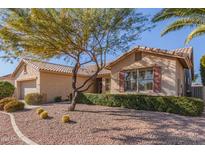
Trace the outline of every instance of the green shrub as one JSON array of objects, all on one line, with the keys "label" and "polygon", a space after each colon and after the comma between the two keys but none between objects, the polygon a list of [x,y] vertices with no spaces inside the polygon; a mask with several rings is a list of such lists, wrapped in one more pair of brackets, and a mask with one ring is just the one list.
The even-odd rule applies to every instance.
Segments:
[{"label": "green shrub", "polygon": [[57,102],[62,102],[62,96],[56,96],[55,98],[54,96],[54,101]]},{"label": "green shrub", "polygon": [[38,93],[29,93],[31,94],[27,94],[25,97],[25,102],[30,105],[36,105],[43,104],[43,95],[42,95]]},{"label": "green shrub", "polygon": [[3,111],[4,110],[4,106],[10,102],[11,101],[15,101],[17,99],[10,97],[6,97],[8,98],[1,99],[0,102],[0,110]]},{"label": "green shrub", "polygon": [[0,100],[7,97],[11,97],[13,95],[15,88],[12,84],[6,81],[0,81]]},{"label": "green shrub", "polygon": [[43,111],[40,115],[40,118],[43,119],[47,119],[48,117],[48,112],[47,111]]},{"label": "green shrub", "polygon": [[200,72],[202,84],[205,86],[205,55],[201,57],[203,58],[200,59]]},{"label": "green shrub", "polygon": [[44,110],[43,108],[38,108],[36,111],[36,112],[39,116]]},{"label": "green shrub", "polygon": [[102,105],[116,107],[121,107],[133,109],[142,110],[156,111],[173,113],[188,116],[199,116],[202,114],[204,105],[203,101],[199,99],[197,99],[186,97],[163,96],[152,96],[136,94],[98,94],[82,93],[78,95],[77,100],[78,103],[89,104]]},{"label": "green shrub", "polygon": [[16,100],[13,100],[11,101],[4,106],[4,111],[9,112],[13,112],[21,110],[25,109],[24,108],[24,103],[20,102]]}]

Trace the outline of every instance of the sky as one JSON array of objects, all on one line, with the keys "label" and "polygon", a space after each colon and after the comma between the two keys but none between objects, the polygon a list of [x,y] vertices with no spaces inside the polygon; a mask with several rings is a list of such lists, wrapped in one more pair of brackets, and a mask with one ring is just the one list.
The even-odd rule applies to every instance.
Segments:
[{"label": "sky", "polygon": [[[136,46],[138,45],[151,47],[165,49],[170,50],[178,48],[188,47],[192,46],[193,47],[194,57],[194,69],[196,74],[199,74],[200,63],[200,59],[204,54],[205,56],[205,36],[199,37],[192,40],[189,44],[185,45],[184,42],[187,36],[192,30],[191,28],[186,28],[179,31],[172,32],[162,37],[160,36],[160,32],[169,24],[173,21],[173,19],[168,21],[157,23],[155,27],[151,31],[147,31],[145,32],[141,35],[141,39],[136,41]],[[0,60],[0,76],[2,76],[13,72],[16,67],[18,63],[19,62],[14,62],[13,64]],[[150,18],[157,13],[161,9],[138,9],[138,11],[150,16]],[[50,62],[61,64],[65,64],[67,63],[62,60],[52,59]],[[114,59],[114,57],[110,56],[109,59]],[[199,83],[199,78],[198,81]]]}]

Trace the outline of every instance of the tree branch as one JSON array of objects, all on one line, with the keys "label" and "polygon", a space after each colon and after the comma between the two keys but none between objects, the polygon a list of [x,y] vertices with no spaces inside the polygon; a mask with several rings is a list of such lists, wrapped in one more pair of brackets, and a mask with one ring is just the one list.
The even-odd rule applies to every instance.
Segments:
[{"label": "tree branch", "polygon": [[95,82],[91,82],[88,86],[88,87],[82,90],[79,90],[79,92],[83,92],[88,90],[94,83]]},{"label": "tree branch", "polygon": [[97,67],[97,71],[85,81],[82,85],[77,88],[79,90],[85,86],[90,80],[95,80],[98,74],[102,69],[98,68]]}]

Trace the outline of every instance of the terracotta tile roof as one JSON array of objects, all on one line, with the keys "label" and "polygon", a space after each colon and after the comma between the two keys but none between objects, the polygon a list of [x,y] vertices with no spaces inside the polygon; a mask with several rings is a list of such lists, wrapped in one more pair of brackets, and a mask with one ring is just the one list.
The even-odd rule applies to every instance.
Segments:
[{"label": "terracotta tile roof", "polygon": [[[187,48],[183,48],[172,50],[165,50],[157,48],[153,48],[140,46],[136,46],[138,47],[133,48],[125,53],[121,56],[115,60],[109,63],[106,68],[105,68],[99,72],[99,75],[110,74],[110,72],[109,67],[120,60],[121,59],[135,51],[149,52],[157,54],[161,54],[163,55],[175,57],[185,59],[191,63],[192,63],[193,57],[192,53],[193,49],[192,47]],[[39,70],[56,72],[61,73],[72,74],[72,66],[68,66],[64,65],[49,63],[50,62],[35,61],[27,59],[23,59],[22,61],[31,65],[35,68]],[[93,74],[95,72],[96,68],[96,66],[94,65],[86,65],[86,66],[80,69],[79,71],[79,75],[89,76]]]},{"label": "terracotta tile roof", "polygon": [[[26,59],[23,59],[24,62],[29,64],[36,68],[36,69],[45,71],[49,71],[61,73],[71,74],[72,72],[72,68],[73,67],[64,65],[49,63],[50,62],[34,61]],[[88,76],[94,73],[93,70],[85,68],[81,68],[79,71],[79,74],[82,75]]]},{"label": "terracotta tile roof", "polygon": [[157,48],[153,48],[142,46],[138,46],[130,50],[133,51],[131,50],[136,50],[138,49],[143,51],[146,52],[160,53],[168,55],[177,56],[183,57],[190,56],[189,54],[191,53],[193,49],[192,47],[184,48],[180,48],[173,50],[169,50]]},{"label": "terracotta tile roof", "polygon": [[[99,75],[110,74],[111,72],[111,71],[105,68],[101,70],[98,74]],[[84,66],[88,69],[94,71],[96,71],[96,66],[94,65],[86,65],[88,66]],[[108,64],[109,64],[109,63],[108,62]]]},{"label": "terracotta tile roof", "polygon": [[102,69],[99,73],[99,75],[110,74],[111,74],[111,71],[107,69],[103,68],[105,69]]},{"label": "terracotta tile roof", "polygon": [[8,75],[0,76],[0,79],[11,78],[11,74],[6,74]]},{"label": "terracotta tile roof", "polygon": [[177,55],[183,57],[187,57],[191,58],[192,54],[191,56],[193,49],[194,48],[190,47],[188,48],[179,48],[174,50],[168,51],[171,53],[175,55]]},{"label": "terracotta tile roof", "polygon": [[177,58],[186,60],[188,66],[189,65],[193,64],[193,49],[192,47],[186,48],[181,48],[173,50],[166,50],[157,48],[153,48],[142,46],[138,46],[136,47],[135,47],[129,50],[121,56],[112,62],[106,67],[108,68],[112,67],[111,66],[119,61],[125,57],[133,53],[134,52],[138,51],[150,53],[162,55],[167,56],[175,57]]}]

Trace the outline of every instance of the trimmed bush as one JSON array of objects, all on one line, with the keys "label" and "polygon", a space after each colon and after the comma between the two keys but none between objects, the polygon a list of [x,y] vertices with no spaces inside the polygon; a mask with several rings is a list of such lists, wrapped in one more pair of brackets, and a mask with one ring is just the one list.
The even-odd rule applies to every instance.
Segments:
[{"label": "trimmed bush", "polygon": [[30,105],[36,105],[43,104],[43,95],[42,95],[38,93],[29,93],[31,94],[27,94],[25,97],[25,102]]},{"label": "trimmed bush", "polygon": [[39,116],[44,110],[43,108],[38,108],[36,111],[36,112]]},{"label": "trimmed bush", "polygon": [[3,111],[4,110],[4,106],[10,102],[13,101],[17,100],[16,99],[11,97],[6,97],[8,98],[1,99],[0,102],[0,110]]},{"label": "trimmed bush", "polygon": [[11,97],[13,94],[15,89],[14,85],[13,85],[10,83],[6,81],[0,81],[0,100],[7,97]]},{"label": "trimmed bush", "polygon": [[16,100],[13,100],[11,101],[4,106],[4,111],[9,112],[13,112],[21,110],[25,109],[24,108],[24,103],[20,102]]},{"label": "trimmed bush", "polygon": [[205,86],[205,55],[201,57],[203,58],[200,59],[200,72],[202,84]]},{"label": "trimmed bush", "polygon": [[153,96],[133,94],[96,94],[84,93],[80,93],[77,98],[77,103],[90,104],[101,105],[115,107],[121,107],[133,109],[142,110],[156,111],[173,113],[182,115],[187,116],[199,116],[203,113],[204,104],[202,100],[193,98],[185,97],[164,96]]},{"label": "trimmed bush", "polygon": [[40,115],[40,118],[43,119],[47,119],[48,117],[48,112],[47,111],[43,111]]},{"label": "trimmed bush", "polygon": [[55,102],[62,102],[62,96],[56,96],[54,99]]},{"label": "trimmed bush", "polygon": [[71,120],[70,119],[69,115],[66,115],[62,116],[62,121],[63,123],[67,123]]}]

